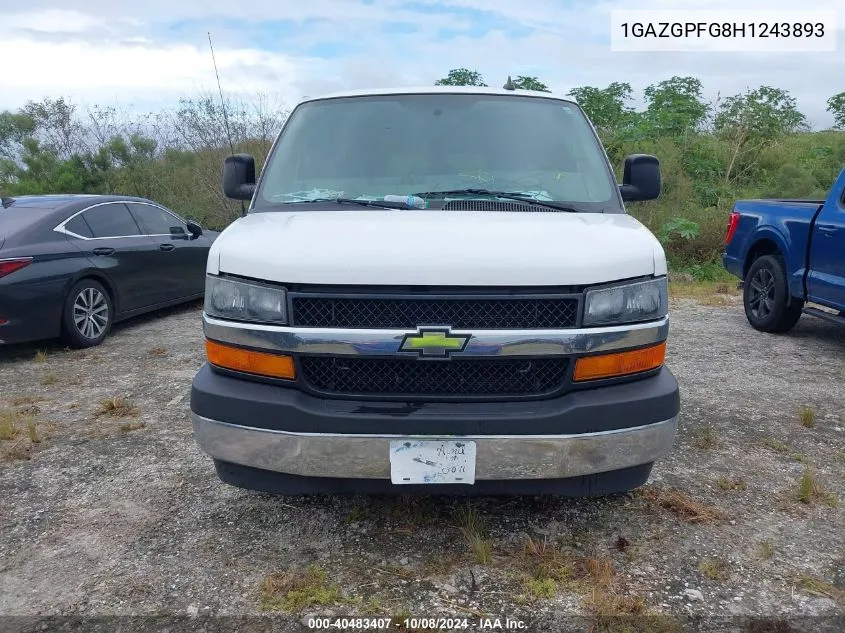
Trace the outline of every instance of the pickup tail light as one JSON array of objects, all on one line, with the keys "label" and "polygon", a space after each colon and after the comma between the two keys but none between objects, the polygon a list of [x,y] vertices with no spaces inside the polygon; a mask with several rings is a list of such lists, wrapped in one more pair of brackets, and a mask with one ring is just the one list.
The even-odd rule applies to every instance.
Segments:
[{"label": "pickup tail light", "polygon": [[731,212],[728,221],[725,242],[726,245],[730,244],[731,240],[732,240],[737,229],[740,216],[738,211],[735,210]]},{"label": "pickup tail light", "polygon": [[26,257],[24,258],[0,259],[0,278],[4,277],[25,267],[32,263],[32,257]]}]

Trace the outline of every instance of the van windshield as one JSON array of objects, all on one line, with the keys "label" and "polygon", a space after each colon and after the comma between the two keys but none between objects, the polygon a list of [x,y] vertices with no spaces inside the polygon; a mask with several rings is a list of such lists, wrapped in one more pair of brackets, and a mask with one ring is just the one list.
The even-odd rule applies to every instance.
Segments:
[{"label": "van windshield", "polygon": [[[253,211],[281,210],[287,205],[328,198],[380,200],[385,196],[472,189],[516,192],[537,200],[561,202],[584,212],[624,212],[619,201],[617,186],[604,152],[584,114],[575,105],[555,98],[446,93],[442,94],[403,94],[336,98],[303,103],[293,111],[266,164],[253,205]],[[425,197],[435,209],[451,198],[484,198],[483,194],[432,194]]]}]

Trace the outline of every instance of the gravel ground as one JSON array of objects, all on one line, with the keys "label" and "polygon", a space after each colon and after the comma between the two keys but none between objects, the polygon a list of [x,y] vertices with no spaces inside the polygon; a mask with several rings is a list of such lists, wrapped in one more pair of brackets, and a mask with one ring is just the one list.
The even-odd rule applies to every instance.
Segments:
[{"label": "gravel ground", "polygon": [[841,328],[806,316],[789,335],[769,336],[751,330],[735,298],[720,306],[692,300],[673,301],[668,363],[681,383],[683,412],[674,452],[656,465],[649,484],[632,493],[599,499],[398,497],[278,497],[241,490],[219,483],[209,458],[196,449],[188,416],[189,381],[203,361],[200,306],[195,304],[120,324],[101,347],[79,352],[52,345],[0,348],[0,421],[15,421],[14,437],[0,441],[0,625],[0,630],[50,630],[81,616],[84,630],[127,628],[132,619],[84,620],[93,616],[166,615],[156,626],[215,629],[229,617],[278,613],[273,630],[304,630],[309,615],[466,618],[470,630],[481,629],[482,617],[511,619],[527,630],[679,631],[683,630],[812,631],[845,629],[845,513],[837,500],[845,498],[845,337]]}]

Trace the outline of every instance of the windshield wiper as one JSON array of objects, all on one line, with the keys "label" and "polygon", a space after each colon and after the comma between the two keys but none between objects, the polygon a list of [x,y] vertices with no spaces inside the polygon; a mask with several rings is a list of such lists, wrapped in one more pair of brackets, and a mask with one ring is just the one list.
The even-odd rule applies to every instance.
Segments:
[{"label": "windshield wiper", "polygon": [[348,198],[334,198],[327,197],[287,202],[282,204],[320,203],[331,202],[341,204],[355,204],[360,206],[391,209],[397,209],[408,210],[412,208],[403,202],[384,201]]},{"label": "windshield wiper", "polygon": [[424,199],[441,196],[466,195],[481,195],[513,200],[566,212],[579,213],[583,211],[574,207],[556,202],[539,200],[532,198],[527,194],[515,191],[511,192],[482,189],[468,188],[466,189],[461,189],[438,191],[421,192],[413,194]]}]

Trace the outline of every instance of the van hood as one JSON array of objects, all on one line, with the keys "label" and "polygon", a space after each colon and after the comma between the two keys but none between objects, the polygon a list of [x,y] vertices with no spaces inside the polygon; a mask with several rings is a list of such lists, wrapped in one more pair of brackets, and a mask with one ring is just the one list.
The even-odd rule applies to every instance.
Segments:
[{"label": "van hood", "polygon": [[641,276],[666,274],[665,254],[657,239],[639,222],[629,215],[552,212],[511,213],[485,212],[370,210],[310,210],[251,213],[228,226],[214,242],[210,250],[207,269],[210,274],[226,273],[277,282],[306,284],[502,286],[585,285]]}]

